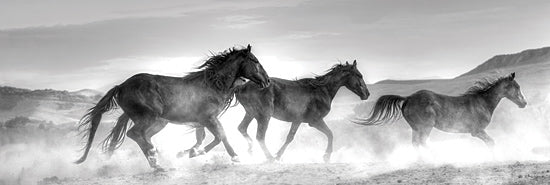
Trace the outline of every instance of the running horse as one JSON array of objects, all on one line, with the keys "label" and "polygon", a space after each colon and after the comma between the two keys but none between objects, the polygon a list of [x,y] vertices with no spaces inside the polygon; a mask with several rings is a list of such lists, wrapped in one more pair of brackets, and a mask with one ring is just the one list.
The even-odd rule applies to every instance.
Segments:
[{"label": "running horse", "polygon": [[[256,119],[258,124],[256,138],[260,145],[268,161],[279,160],[287,147],[294,137],[301,123],[304,122],[315,128],[326,135],[328,142],[326,150],[323,158],[325,162],[329,162],[333,147],[333,134],[323,119],[330,111],[332,101],[340,88],[344,86],[360,97],[361,100],[366,100],[370,94],[363,79],[362,75],[357,68],[357,63],[355,60],[352,64],[338,64],[332,67],[326,74],[312,78],[305,78],[294,81],[271,77],[271,85],[265,88],[249,82],[237,88],[236,93],[236,98],[243,106],[246,113],[238,128],[241,133],[247,140],[250,154],[252,151],[253,141],[247,132],[247,128],[253,119]],[[265,145],[265,137],[269,122],[271,117],[292,123],[291,127],[285,142],[274,158]],[[192,148],[185,151],[190,151],[189,156],[192,157],[205,153],[198,149],[205,134],[203,129],[197,129],[197,144]]]},{"label": "running horse", "polygon": [[485,132],[485,128],[489,125],[493,113],[501,99],[506,98],[512,101],[521,108],[525,107],[527,103],[520,89],[520,85],[515,80],[515,73],[491,81],[486,80],[479,81],[464,94],[460,96],[449,96],[440,94],[427,90],[421,90],[407,97],[403,97],[395,95],[388,95],[382,96],[377,100],[369,118],[361,118],[353,122],[363,125],[378,125],[397,120],[403,116],[412,129],[412,143],[415,148],[421,146],[426,147],[426,141],[431,131],[434,127],[445,132],[458,133],[469,133],[474,137],[481,139],[488,147],[492,148],[496,142]]},{"label": "running horse", "polygon": [[[233,98],[234,94],[233,84],[241,78],[246,78],[257,84],[261,89],[270,85],[270,79],[256,57],[252,54],[250,44],[245,49],[231,48],[207,59],[205,63],[198,67],[199,71],[193,72],[183,77],[175,77],[147,74],[143,73],[134,75],[121,84],[109,90],[103,98],[81,118],[79,127],[87,140],[82,157],[74,163],[81,163],[85,161],[92,144],[95,133],[102,118],[102,114],[119,106],[124,112],[118,119],[110,134],[103,142],[103,150],[111,153],[122,144],[126,135],[138,144],[152,168],[159,171],[165,170],[158,164],[158,153],[151,141],[151,137],[164,128],[168,122],[179,124],[184,124],[202,128],[206,127],[216,138],[205,148],[207,152],[222,141],[232,160],[238,162],[238,157],[227,140],[224,130],[217,117],[221,113],[227,109]],[[127,131],[129,119],[135,125]]]}]

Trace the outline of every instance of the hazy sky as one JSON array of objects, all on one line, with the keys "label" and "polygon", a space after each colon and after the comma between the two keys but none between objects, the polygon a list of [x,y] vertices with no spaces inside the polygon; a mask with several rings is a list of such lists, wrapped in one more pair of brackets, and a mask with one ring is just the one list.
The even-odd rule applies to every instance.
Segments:
[{"label": "hazy sky", "polygon": [[253,0],[231,1],[151,1],[121,0],[111,1],[38,0],[22,1],[0,0],[0,84],[28,88],[48,88],[74,90],[88,88],[103,90],[139,72],[145,72],[180,76],[190,71],[207,57],[210,51],[216,52],[235,46],[251,44],[254,52],[266,69],[269,75],[286,78],[309,77],[314,73],[321,74],[332,65],[340,61],[357,59],[361,70],[369,83],[385,79],[452,78],[473,68],[496,54],[514,53],[526,49],[550,46],[550,0],[496,0],[492,1],[470,0],[412,0],[302,1],[261,1]]}]

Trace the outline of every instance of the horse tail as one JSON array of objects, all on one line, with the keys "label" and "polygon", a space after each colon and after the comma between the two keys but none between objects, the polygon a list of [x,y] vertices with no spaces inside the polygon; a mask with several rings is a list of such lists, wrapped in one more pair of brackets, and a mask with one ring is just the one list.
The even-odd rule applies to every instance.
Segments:
[{"label": "horse tail", "polygon": [[85,161],[92,145],[93,140],[98,127],[102,118],[102,114],[117,107],[117,104],[115,99],[119,92],[119,86],[115,86],[115,87],[109,90],[104,97],[102,97],[98,103],[94,107],[90,108],[87,112],[81,119],[79,123],[78,130],[80,130],[80,134],[83,135],[82,138],[85,139],[87,138],[87,144],[83,147],[84,153],[81,158],[80,158],[74,163],[79,164]]},{"label": "horse tail", "polygon": [[126,131],[128,127],[129,120],[130,120],[128,115],[124,113],[118,118],[118,119],[115,126],[112,129],[110,134],[103,140],[102,145],[102,151],[104,152],[108,152],[109,156],[118,148],[121,146],[124,141],[126,135]]},{"label": "horse tail", "polygon": [[401,111],[402,107],[399,105],[406,100],[406,97],[403,97],[395,95],[384,95],[379,98],[370,114],[370,118],[358,118],[352,121],[357,124],[364,125],[380,125],[384,123],[396,121],[402,117]]}]

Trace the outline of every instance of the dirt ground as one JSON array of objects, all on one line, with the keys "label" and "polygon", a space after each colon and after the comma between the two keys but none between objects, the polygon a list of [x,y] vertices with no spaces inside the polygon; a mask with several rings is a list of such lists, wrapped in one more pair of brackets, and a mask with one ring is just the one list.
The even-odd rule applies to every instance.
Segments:
[{"label": "dirt ground", "polygon": [[343,163],[321,164],[205,164],[193,169],[173,169],[167,172],[154,172],[129,175],[121,175],[109,176],[109,169],[103,170],[103,177],[85,179],[81,178],[73,178],[59,179],[55,177],[44,178],[37,184],[122,184],[126,185],[133,184],[550,184],[550,163],[524,162],[509,162],[498,164],[490,163],[478,165],[463,166],[447,165],[432,166],[428,165],[412,165],[398,170],[385,164],[369,164],[363,163],[353,164]]}]

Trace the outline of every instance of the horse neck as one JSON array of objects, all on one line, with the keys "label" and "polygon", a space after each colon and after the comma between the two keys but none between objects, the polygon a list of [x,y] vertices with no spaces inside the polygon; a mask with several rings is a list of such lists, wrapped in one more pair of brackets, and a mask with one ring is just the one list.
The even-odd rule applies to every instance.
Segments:
[{"label": "horse neck", "polygon": [[479,95],[485,100],[487,106],[491,113],[495,110],[496,106],[498,105],[500,101],[504,96],[500,91],[499,93],[497,86],[494,86]]},{"label": "horse neck", "polygon": [[222,66],[220,70],[215,73],[217,79],[214,79],[213,84],[211,84],[213,87],[219,89],[218,84],[215,83],[221,83],[222,88],[221,89],[223,93],[229,92],[236,78],[237,78],[238,68],[237,62],[234,62],[233,64]]},{"label": "horse neck", "polygon": [[337,75],[327,76],[324,77],[328,79],[327,80],[326,83],[322,85],[322,87],[330,98],[330,100],[334,99],[335,96],[338,91],[343,85],[342,80],[343,76],[338,74]]}]

